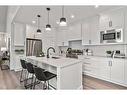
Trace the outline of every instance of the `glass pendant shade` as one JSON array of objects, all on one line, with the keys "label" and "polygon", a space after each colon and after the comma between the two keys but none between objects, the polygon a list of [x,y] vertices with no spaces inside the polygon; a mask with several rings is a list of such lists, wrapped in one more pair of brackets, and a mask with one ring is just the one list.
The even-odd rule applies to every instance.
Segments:
[{"label": "glass pendant shade", "polygon": [[40,17],[42,16],[38,15],[37,14],[38,20],[38,26],[37,33],[41,33],[41,29],[39,29],[40,23]]},{"label": "glass pendant shade", "polygon": [[49,31],[51,31],[51,25],[49,24],[46,25],[46,30]]},{"label": "glass pendant shade", "polygon": [[67,26],[66,20],[67,19],[63,17],[61,18],[60,19],[60,26]]},{"label": "glass pendant shade", "polygon": [[41,33],[41,30],[39,29],[36,30],[38,31],[36,32]]}]

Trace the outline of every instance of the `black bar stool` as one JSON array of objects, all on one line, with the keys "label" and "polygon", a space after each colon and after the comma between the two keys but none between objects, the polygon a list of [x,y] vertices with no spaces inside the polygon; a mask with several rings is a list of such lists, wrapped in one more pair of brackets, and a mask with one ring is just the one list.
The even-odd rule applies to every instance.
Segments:
[{"label": "black bar stool", "polygon": [[[48,90],[49,88],[49,86],[55,89],[57,89],[48,83],[50,82],[48,81],[51,79],[55,78],[57,75],[47,71],[43,71],[45,70],[39,67],[35,66],[34,67],[35,74],[36,78],[35,81],[36,83],[36,79],[40,80],[38,81],[43,81],[45,85],[46,83],[47,81],[48,84],[46,87],[47,90],[47,87],[48,86]],[[35,84],[34,85],[33,89],[35,89]]]},{"label": "black bar stool", "polygon": [[22,59],[20,59],[21,64],[22,68],[21,74],[20,77],[20,82],[22,82],[26,80],[26,72],[25,75],[25,79],[22,80],[23,76],[22,78],[23,74],[23,72],[26,71],[26,63],[25,65],[26,61]]},{"label": "black bar stool", "polygon": [[[28,72],[27,79],[30,79],[31,79],[31,83],[29,84],[28,85],[27,81],[26,79],[26,84],[25,88],[27,89],[28,88],[32,89],[34,77],[34,73],[33,64],[29,63],[31,62],[26,62],[26,68]],[[29,77],[30,74],[32,74],[32,77],[30,78]]]}]

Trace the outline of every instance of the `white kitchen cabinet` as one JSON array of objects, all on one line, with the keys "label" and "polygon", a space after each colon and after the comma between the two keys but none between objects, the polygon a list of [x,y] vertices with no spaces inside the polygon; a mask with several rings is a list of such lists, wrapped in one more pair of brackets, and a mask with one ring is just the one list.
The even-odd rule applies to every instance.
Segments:
[{"label": "white kitchen cabinet", "polygon": [[89,45],[90,43],[90,37],[91,39],[90,34],[90,21],[88,20],[86,21],[82,24],[82,45]]},{"label": "white kitchen cabinet", "polygon": [[68,35],[68,39],[69,41],[76,40],[81,40],[81,24],[75,24],[69,27]]},{"label": "white kitchen cabinet", "polygon": [[[36,30],[37,32],[37,27],[29,25],[26,25],[26,38],[41,39],[42,39],[42,33],[37,33]],[[44,31],[42,30],[41,28],[42,32]]]},{"label": "white kitchen cabinet", "polygon": [[111,82],[123,85],[127,85],[127,65],[125,59],[109,58],[94,57],[92,58],[93,57],[85,59],[84,58],[84,63],[83,67],[84,65],[83,69],[86,75],[87,75],[97,78]]},{"label": "white kitchen cabinet", "polygon": [[106,80],[110,80],[110,62],[112,61],[108,60],[101,59],[100,61],[99,59],[100,63],[100,76],[101,78]]},{"label": "white kitchen cabinet", "polygon": [[120,9],[116,9],[104,12],[100,14],[99,25],[99,30],[101,31],[113,29],[124,28],[124,9],[122,8],[118,8]]},{"label": "white kitchen cabinet", "polygon": [[100,73],[100,64],[97,59],[93,58],[85,58],[84,61],[83,67],[84,65],[83,69],[85,74],[88,75],[96,77],[99,77]]},{"label": "white kitchen cabinet", "polygon": [[92,17],[86,20],[82,25],[82,45],[96,45],[100,44],[100,40],[99,25],[99,16],[96,16]]},{"label": "white kitchen cabinet", "polygon": [[24,24],[19,23],[15,23],[14,26],[14,45],[17,46],[24,46],[25,44],[25,29],[26,29]]},{"label": "white kitchen cabinet", "polygon": [[111,74],[111,81],[117,82],[120,83],[124,83],[124,59],[115,59],[111,61],[111,72],[110,70]]},{"label": "white kitchen cabinet", "polygon": [[125,78],[124,82],[127,86],[127,60],[125,60],[124,71],[124,77],[125,75],[124,79]]},{"label": "white kitchen cabinet", "polygon": [[68,46],[69,45],[68,40],[67,36],[68,37],[67,33],[69,32],[66,30],[60,30],[58,31],[57,32],[57,45],[60,46]]},{"label": "white kitchen cabinet", "polygon": [[126,38],[127,32],[127,7],[125,10],[125,26],[123,34],[124,36],[123,35],[124,39],[124,43],[127,44],[127,36]]},{"label": "white kitchen cabinet", "polygon": [[91,23],[90,32],[91,40],[91,44],[96,45],[100,44],[100,38],[99,25],[99,16],[96,16],[91,19],[92,20]]}]

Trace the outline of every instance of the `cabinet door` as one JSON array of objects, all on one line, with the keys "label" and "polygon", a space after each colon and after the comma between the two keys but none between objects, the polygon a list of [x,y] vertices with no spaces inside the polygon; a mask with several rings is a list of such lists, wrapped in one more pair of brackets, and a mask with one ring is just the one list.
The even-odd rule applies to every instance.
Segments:
[{"label": "cabinet door", "polygon": [[125,10],[125,20],[124,18],[125,22],[125,25],[123,35],[124,33],[123,39],[124,37],[124,43],[126,43],[127,45],[127,36],[126,38],[127,32],[127,7]]},{"label": "cabinet door", "polygon": [[102,13],[101,15],[100,13],[99,26],[99,30],[102,31],[107,30],[109,27],[109,23],[110,19],[109,15],[105,14],[107,13]]},{"label": "cabinet door", "polygon": [[82,45],[89,45],[90,41],[90,23],[91,22],[87,21],[86,22],[82,24]]},{"label": "cabinet door", "polygon": [[110,63],[109,62],[111,61],[106,60],[102,59],[104,60],[100,60],[100,77],[103,79],[110,80]]},{"label": "cabinet door", "polygon": [[35,32],[37,28],[33,27],[29,25],[27,25],[26,28],[26,38],[35,38]]},{"label": "cabinet door", "polygon": [[68,36],[70,38],[67,38],[71,41],[72,40],[81,40],[81,24],[75,24],[77,25],[73,25],[69,27],[69,31]]},{"label": "cabinet door", "polygon": [[112,24],[112,28],[116,28],[114,29],[119,28],[123,28],[124,26],[124,13],[123,9],[118,9],[116,10],[115,10],[109,13],[109,16],[112,23],[110,24]]},{"label": "cabinet door", "polygon": [[111,80],[116,82],[123,83],[124,81],[124,60],[120,59],[115,59],[112,61],[111,70]]},{"label": "cabinet door", "polygon": [[127,60],[125,60],[125,64],[123,65],[125,65],[124,70],[125,74],[124,72],[125,81],[124,82],[127,86]]},{"label": "cabinet door", "polygon": [[68,42],[67,33],[69,31],[65,30],[60,30],[62,31],[58,31],[57,34],[57,45],[60,46],[68,46]]},{"label": "cabinet door", "polygon": [[24,32],[25,34],[25,25],[19,23],[15,23],[14,26],[14,45],[19,46],[24,46],[25,36]]},{"label": "cabinet door", "polygon": [[92,20],[91,23],[91,29],[90,27],[91,31],[90,29],[90,34],[91,38],[90,36],[91,40],[91,44],[96,45],[96,44],[100,44],[100,38],[99,25],[99,16],[96,16],[91,19]]}]

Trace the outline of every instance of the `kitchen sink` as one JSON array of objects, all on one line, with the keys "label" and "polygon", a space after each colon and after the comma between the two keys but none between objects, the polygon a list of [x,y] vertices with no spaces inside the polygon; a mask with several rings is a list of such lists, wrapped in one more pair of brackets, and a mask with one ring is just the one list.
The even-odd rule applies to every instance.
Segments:
[{"label": "kitchen sink", "polygon": [[51,57],[54,59],[60,59],[60,57]]}]

